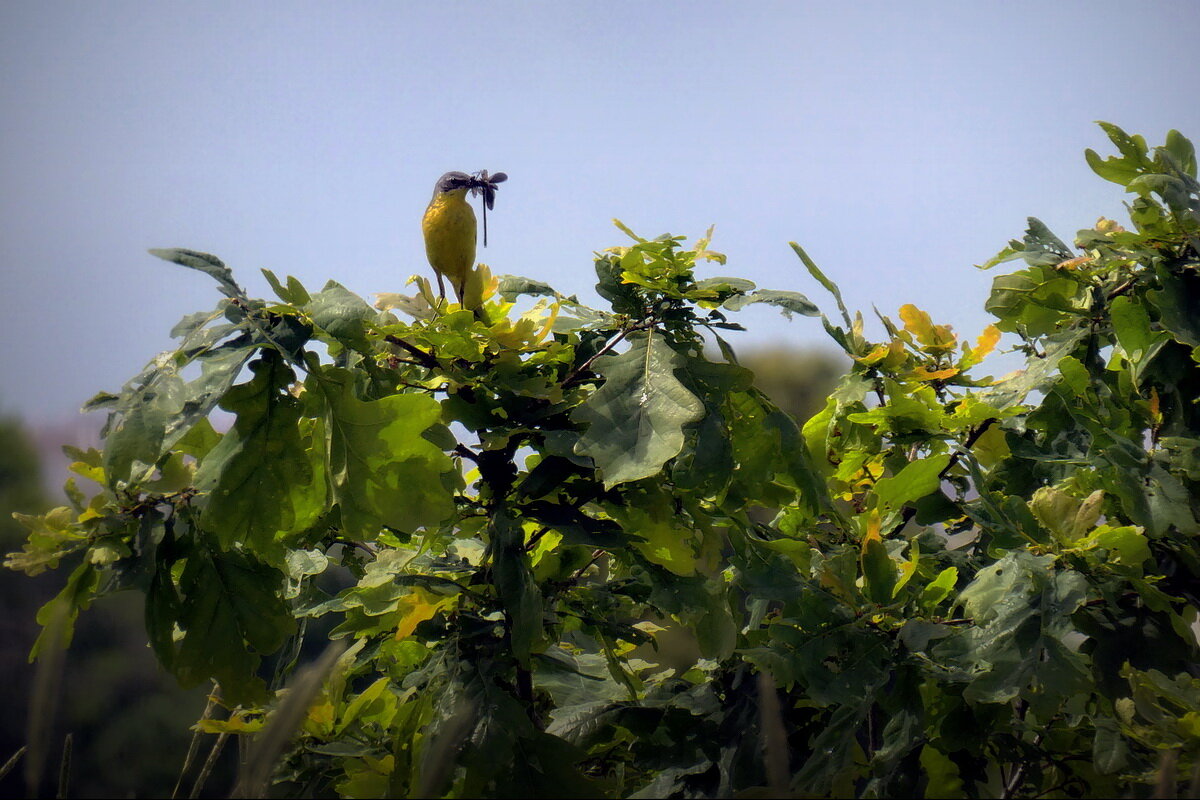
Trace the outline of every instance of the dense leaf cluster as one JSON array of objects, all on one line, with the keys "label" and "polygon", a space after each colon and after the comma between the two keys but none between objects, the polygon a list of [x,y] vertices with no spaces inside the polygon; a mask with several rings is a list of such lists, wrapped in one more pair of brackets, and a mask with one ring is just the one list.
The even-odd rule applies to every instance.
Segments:
[{"label": "dense leaf cluster", "polygon": [[[422,278],[414,296],[383,295],[374,308],[334,282],[315,293],[267,272],[278,301],[250,299],[216,257],[179,249],[154,254],[215,277],[225,297],[213,312],[188,316],[174,331],[181,345],[91,407],[109,412],[104,451],[78,452],[75,471],[103,486],[92,498],[69,483],[70,506],[27,521],[30,541],[7,564],[35,574],[77,551],[86,554],[61,595],[43,610],[42,653],[96,596],[132,588],[145,594],[148,637],[161,663],[187,685],[215,681],[225,713],[206,716],[199,729],[290,741],[275,770],[276,791],[351,796],[754,796],[768,791],[813,796],[1064,796],[1126,794],[1200,765],[1200,676],[1197,671],[1197,490],[1200,479],[1200,197],[1193,147],[1174,131],[1161,149],[1106,125],[1119,156],[1087,155],[1094,171],[1133,192],[1130,231],[1105,218],[1067,245],[1038,221],[985,267],[1020,258],[1024,268],[996,279],[987,306],[998,320],[971,344],[909,304],[878,343],[800,247],[793,249],[840,309],[831,320],[803,297],[734,278],[696,278],[697,265],[725,257],[675,236],[644,240],[597,255],[598,292],[612,308],[597,311],[528,278],[474,276],[490,324],[435,296]],[[740,328],[726,315],[754,302],[819,317],[854,366],[803,431],[756,389],[720,331]],[[1000,381],[972,374],[1007,331],[1026,366]],[[302,678],[292,677],[329,639],[344,643]],[[520,296],[539,298],[523,315],[513,310]]]}]

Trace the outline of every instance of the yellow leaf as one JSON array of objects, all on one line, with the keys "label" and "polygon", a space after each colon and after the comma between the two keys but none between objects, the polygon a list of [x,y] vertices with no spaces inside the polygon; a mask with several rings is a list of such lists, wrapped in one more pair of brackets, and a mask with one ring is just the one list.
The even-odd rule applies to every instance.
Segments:
[{"label": "yellow leaf", "polygon": [[972,453],[983,468],[989,469],[1010,455],[1010,451],[1004,431],[999,425],[991,425],[982,435],[978,437],[972,449]]},{"label": "yellow leaf", "polygon": [[905,329],[916,336],[923,345],[936,344],[936,334],[929,314],[912,304],[905,304],[899,308],[899,314],[905,325]]},{"label": "yellow leaf", "polygon": [[531,309],[514,322],[505,317],[492,324],[492,335],[501,346],[511,350],[521,350],[535,346],[545,339],[552,329],[560,310],[558,302],[550,303],[543,299],[538,301]]},{"label": "yellow leaf", "polygon": [[956,344],[957,338],[950,325],[934,325],[928,313],[911,304],[906,304],[899,309],[899,313],[905,324],[905,329],[911,334],[915,335],[924,350],[935,352],[939,351],[952,350]]},{"label": "yellow leaf", "polygon": [[412,275],[406,284],[415,284],[418,291],[417,295],[411,296],[395,293],[379,293],[375,295],[376,301],[374,306],[380,310],[399,310],[418,319],[430,319],[434,314],[434,309],[440,302],[433,290],[428,278],[420,275]]},{"label": "yellow leaf", "polygon": [[893,590],[893,597],[895,597],[911,579],[915,573],[918,565],[916,561],[911,560],[900,563],[898,580]]},{"label": "yellow leaf", "polygon": [[696,573],[697,560],[691,530],[680,525],[676,517],[666,505],[659,503],[649,509],[629,507],[610,511],[611,515],[627,530],[636,532],[643,540],[634,542],[633,546],[648,560],[684,577],[690,577]]},{"label": "yellow leaf", "polygon": [[918,366],[911,374],[916,380],[923,381],[943,380],[958,374],[960,370],[957,368],[949,368],[938,370],[930,370],[924,366]]},{"label": "yellow leaf", "polygon": [[485,264],[479,263],[468,275],[464,290],[462,303],[463,307],[472,309],[481,308],[485,302],[495,294],[498,288],[499,280],[493,276],[489,267]]},{"label": "yellow leaf", "polygon": [[1086,265],[1093,261],[1093,258],[1089,256],[1081,256],[1065,260],[1054,266],[1058,269],[1068,270],[1077,269]]},{"label": "yellow leaf", "polygon": [[381,774],[388,775],[392,773],[395,767],[394,756],[390,754],[382,757],[364,756],[364,761],[368,767]]},{"label": "yellow leaf", "polygon": [[930,350],[953,350],[957,342],[957,336],[953,331],[952,326],[948,325],[934,325],[934,342],[926,348]]},{"label": "yellow leaf", "polygon": [[203,719],[197,723],[197,727],[201,732],[215,734],[223,733],[236,734],[245,734],[254,733],[262,729],[265,720],[260,716],[248,721],[241,713],[236,713],[227,720]]},{"label": "yellow leaf", "polygon": [[75,461],[69,466],[69,470],[74,473],[93,481],[102,486],[105,484],[105,477],[103,469],[98,466],[93,466],[81,461]]},{"label": "yellow leaf", "polygon": [[96,518],[100,518],[108,514],[107,503],[102,495],[96,495],[89,503],[88,507],[84,511],[79,514],[77,521],[81,523]]},{"label": "yellow leaf", "polygon": [[879,344],[865,355],[857,358],[856,360],[865,365],[870,366],[880,361],[889,354],[889,344]]},{"label": "yellow leaf", "polygon": [[892,371],[897,370],[907,361],[909,357],[903,341],[894,338],[887,346],[887,354],[879,365],[884,371]]},{"label": "yellow leaf", "polygon": [[420,623],[433,618],[441,609],[454,601],[456,597],[436,595],[420,587],[416,587],[407,595],[400,598],[398,610],[401,615],[394,638],[399,641],[411,635]]},{"label": "yellow leaf", "polygon": [[1001,336],[1001,331],[994,325],[988,325],[978,338],[976,347],[973,352],[974,357],[981,360],[993,351]]},{"label": "yellow leaf", "polygon": [[978,337],[974,350],[964,341],[963,346],[963,355],[959,362],[960,370],[966,370],[978,364],[988,355],[992,352],[1001,337],[1001,333],[995,325],[988,325]]},{"label": "yellow leaf", "polygon": [[864,548],[869,541],[882,541],[880,531],[881,531],[882,519],[878,510],[872,510],[867,518],[866,532],[863,537],[862,541]]},{"label": "yellow leaf", "polygon": [[311,706],[308,711],[304,726],[305,731],[314,735],[326,735],[332,732],[335,720],[335,709],[332,703],[325,699]]}]

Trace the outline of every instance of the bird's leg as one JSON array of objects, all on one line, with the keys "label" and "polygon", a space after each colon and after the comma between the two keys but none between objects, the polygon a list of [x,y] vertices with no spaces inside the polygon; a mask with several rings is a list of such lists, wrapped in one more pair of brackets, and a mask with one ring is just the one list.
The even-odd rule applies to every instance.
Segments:
[{"label": "bird's leg", "polygon": [[443,278],[440,272],[435,272],[435,274],[439,288],[439,299],[445,300],[446,295],[444,283]]}]

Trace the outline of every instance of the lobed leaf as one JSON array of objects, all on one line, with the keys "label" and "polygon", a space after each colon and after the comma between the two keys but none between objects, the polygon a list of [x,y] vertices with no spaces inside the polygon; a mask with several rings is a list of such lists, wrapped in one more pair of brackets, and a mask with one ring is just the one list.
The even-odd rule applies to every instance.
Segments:
[{"label": "lobed leaf", "polygon": [[604,385],[571,415],[573,420],[588,426],[575,448],[575,453],[592,457],[602,474],[606,488],[657,474],[666,462],[680,453],[684,443],[683,426],[702,418],[704,404],[675,377],[675,371],[685,365],[685,360],[653,330],[630,335],[630,349],[621,355],[601,357],[592,368],[605,378]]},{"label": "lobed leaf", "polygon": [[358,540],[374,540],[384,525],[404,532],[438,524],[453,513],[453,499],[442,478],[454,468],[450,458],[424,436],[440,424],[441,411],[437,402],[425,394],[394,395],[371,401],[360,401],[355,395],[353,374],[342,368],[324,367],[314,372],[307,383],[310,392],[319,393],[324,403],[325,446],[330,486],[347,535]]},{"label": "lobed leaf", "polygon": [[257,673],[261,655],[272,654],[295,629],[295,621],[281,597],[281,573],[235,550],[220,554],[196,550],[189,555],[178,583],[178,600],[172,604],[182,636],[172,647],[171,667],[184,686],[195,686],[210,678],[218,679],[226,701],[235,704],[250,704],[265,700],[266,685]]},{"label": "lobed leaf", "polygon": [[238,415],[233,426],[203,458],[194,481],[198,489],[209,493],[201,518],[201,526],[215,534],[224,550],[241,543],[264,554],[275,551],[275,535],[301,530],[314,522],[318,511],[324,508],[325,484],[313,467],[299,428],[301,414],[299,400],[287,391],[295,376],[278,355],[267,355],[250,365],[255,378],[228,391],[221,407]]}]

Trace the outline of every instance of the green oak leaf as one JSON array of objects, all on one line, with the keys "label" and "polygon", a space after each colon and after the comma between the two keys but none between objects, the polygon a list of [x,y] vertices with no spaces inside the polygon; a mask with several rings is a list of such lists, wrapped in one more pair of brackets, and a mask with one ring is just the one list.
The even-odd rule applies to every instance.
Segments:
[{"label": "green oak leaf", "polygon": [[883,604],[890,602],[897,582],[897,572],[896,565],[890,557],[886,546],[877,534],[864,539],[861,551],[861,566],[863,574],[866,594],[873,603]]},{"label": "green oak leaf", "polygon": [[964,786],[958,767],[954,761],[931,745],[925,744],[918,759],[929,781],[924,796],[932,798],[942,798],[965,797]]},{"label": "green oak leaf", "polygon": [[287,276],[285,285],[271,270],[265,269],[260,270],[280,299],[287,303],[298,306],[310,303],[311,296],[297,278],[293,276]]},{"label": "green oak leaf", "polygon": [[940,474],[949,462],[950,456],[945,453],[910,462],[894,475],[882,478],[876,482],[875,491],[881,508],[893,510],[920,499],[936,490],[941,482]]},{"label": "green oak leaf", "polygon": [[183,248],[155,248],[147,251],[152,255],[167,261],[202,272],[213,278],[220,284],[222,292],[231,297],[245,297],[245,293],[233,279],[232,270],[218,258],[210,254]]},{"label": "green oak leaf", "polygon": [[329,281],[319,293],[312,295],[305,307],[311,316],[314,324],[346,346],[361,350],[368,348],[365,337],[367,323],[375,318],[379,314],[361,298],[334,281]]},{"label": "green oak leaf", "polygon": [[360,401],[355,395],[353,373],[342,368],[324,367],[308,381],[309,389],[322,395],[325,402],[326,447],[330,485],[348,537],[372,540],[384,526],[410,532],[423,526],[435,525],[453,514],[453,499],[442,479],[454,467],[450,458],[423,435],[440,424],[441,406],[426,394],[402,394],[371,401]]},{"label": "green oak leaf", "polygon": [[1170,334],[1160,330],[1152,330],[1149,314],[1144,306],[1126,296],[1117,296],[1112,302],[1110,308],[1113,330],[1118,342],[1133,366],[1133,378],[1139,380],[1147,365],[1170,338]]},{"label": "green oak leaf", "polygon": [[1030,392],[1042,391],[1059,378],[1058,368],[1061,361],[1072,354],[1089,332],[1086,327],[1068,328],[1047,338],[1044,357],[1029,360],[1025,369],[998,381],[992,386],[981,392],[977,399],[999,410],[1004,411],[1022,402]]},{"label": "green oak leaf", "polygon": [[43,656],[52,649],[60,648],[64,650],[69,646],[73,637],[75,623],[81,610],[86,610],[94,598],[99,580],[98,571],[92,563],[84,562],[77,566],[60,592],[37,611],[36,621],[44,627],[31,649],[29,659],[33,661]]},{"label": "green oak leaf", "polygon": [[[124,386],[119,397],[114,398],[105,431],[104,468],[110,486],[143,477],[165,452],[208,415],[234,383],[242,368],[261,343],[261,337],[243,334],[216,345],[209,334],[213,329],[195,329],[186,336],[176,351],[161,354]],[[200,367],[199,375],[189,380],[183,377],[184,368],[197,363]],[[216,329],[224,335],[233,332],[233,326],[220,325]]]},{"label": "green oak leaf", "polygon": [[606,379],[604,385],[573,413],[572,420],[589,426],[575,447],[576,453],[590,456],[602,472],[606,488],[657,474],[667,461],[680,453],[684,442],[683,426],[702,418],[704,404],[678,380],[674,373],[685,364],[685,359],[653,331],[635,333],[629,337],[632,346],[626,353],[598,358],[592,368]]},{"label": "green oak leaf", "polygon": [[295,622],[281,595],[282,573],[236,550],[212,554],[198,550],[189,555],[179,581],[178,617],[176,623],[183,633],[171,662],[176,675],[184,686],[193,686],[214,677],[221,686],[224,699],[233,704],[259,702],[265,699],[265,683],[256,675],[261,656],[274,652],[295,629]]},{"label": "green oak leaf", "polygon": [[274,546],[275,534],[303,529],[316,520],[315,510],[323,508],[326,486],[316,476],[300,432],[300,402],[287,389],[294,379],[294,373],[274,351],[264,351],[264,357],[251,365],[255,378],[230,390],[220,405],[237,415],[234,425],[202,460],[196,476],[196,487],[210,494],[201,517],[201,527],[215,534],[224,549],[240,542],[263,553]]},{"label": "green oak leaf", "polygon": [[969,702],[1000,703],[1012,701],[1033,681],[1039,686],[1038,703],[1052,706],[1088,686],[1088,664],[1071,639],[1078,635],[1070,616],[1088,599],[1088,582],[1080,572],[1054,570],[1054,556],[1037,556],[1017,549],[979,572],[972,583],[959,595],[959,602],[975,624],[963,636],[950,638],[938,652],[958,659],[973,677],[963,694]]},{"label": "green oak leaf", "polygon": [[723,303],[723,307],[733,311],[739,311],[749,305],[757,303],[764,303],[781,308],[786,316],[790,317],[793,312],[806,316],[821,316],[818,307],[802,294],[794,291],[772,290],[760,290],[750,294],[738,294],[731,297]]}]

